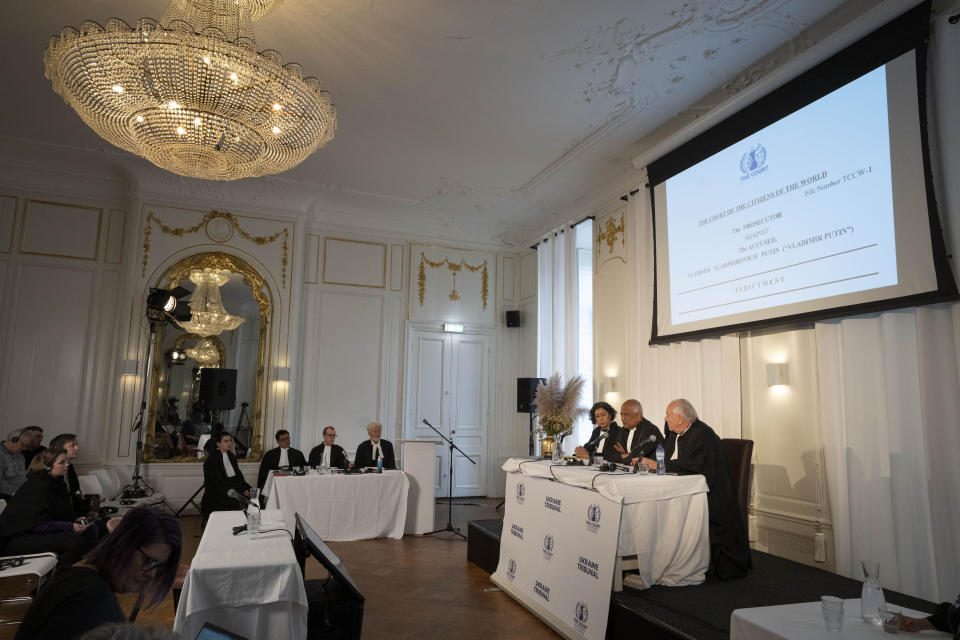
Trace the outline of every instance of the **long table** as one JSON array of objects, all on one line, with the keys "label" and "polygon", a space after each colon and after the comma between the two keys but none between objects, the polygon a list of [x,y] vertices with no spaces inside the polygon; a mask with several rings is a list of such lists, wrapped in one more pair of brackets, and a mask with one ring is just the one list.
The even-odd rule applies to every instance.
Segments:
[{"label": "long table", "polygon": [[703,476],[659,476],[647,474],[604,473],[593,467],[557,465],[547,461],[513,458],[501,467],[507,472],[505,511],[499,563],[492,581],[566,638],[604,638],[611,590],[618,567],[617,557],[636,554],[640,576],[647,587],[657,584],[676,586],[702,583],[709,564],[709,525],[706,482]]},{"label": "long table", "polygon": [[292,532],[295,526],[295,514],[299,513],[324,541],[347,541],[387,537],[400,539],[404,533],[407,511],[407,500],[410,483],[403,471],[384,471],[383,473],[351,474],[312,474],[301,476],[271,474],[265,484],[264,493],[267,497],[267,506],[281,511],[288,529]]},{"label": "long table", "polygon": [[258,539],[250,539],[246,533],[232,536],[232,527],[246,523],[242,511],[214,512],[209,519],[185,580],[175,618],[173,630],[185,640],[194,640],[205,622],[210,622],[244,637],[277,640],[301,640],[306,639],[308,604],[304,583],[281,512],[277,510],[267,510],[262,513],[261,535]]}]

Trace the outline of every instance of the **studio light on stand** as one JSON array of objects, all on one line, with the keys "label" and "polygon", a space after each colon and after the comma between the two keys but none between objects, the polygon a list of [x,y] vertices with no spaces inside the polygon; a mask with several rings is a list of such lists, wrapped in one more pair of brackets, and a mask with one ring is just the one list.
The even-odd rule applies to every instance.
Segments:
[{"label": "studio light on stand", "polygon": [[137,435],[135,455],[135,467],[131,483],[122,489],[123,498],[128,499],[140,498],[157,493],[155,489],[146,482],[141,473],[141,463],[143,443],[144,418],[147,407],[147,393],[152,372],[158,327],[168,320],[189,320],[190,312],[186,303],[178,300],[191,292],[180,286],[171,291],[161,289],[151,288],[147,296],[146,313],[150,332],[148,344],[147,361],[143,377],[140,408],[131,428]]}]

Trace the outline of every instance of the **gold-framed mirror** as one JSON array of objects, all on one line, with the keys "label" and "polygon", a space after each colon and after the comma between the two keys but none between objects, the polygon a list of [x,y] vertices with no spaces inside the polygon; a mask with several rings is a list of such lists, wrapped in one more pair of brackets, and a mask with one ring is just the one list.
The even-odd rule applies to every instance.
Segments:
[{"label": "gold-framed mirror", "polygon": [[[217,272],[222,275],[216,285],[223,306],[229,314],[244,319],[236,328],[207,336],[189,332],[173,322],[164,323],[157,331],[150,387],[149,411],[142,455],[143,462],[195,462],[203,459],[198,454],[207,436],[220,424],[234,436],[241,461],[258,461],[263,455],[262,417],[265,413],[267,397],[264,385],[264,373],[270,357],[270,328],[273,308],[272,295],[265,279],[258,270],[241,258],[221,252],[207,252],[190,256],[175,263],[162,275],[154,286],[171,291],[179,286],[191,291],[190,298],[198,285],[191,281],[191,274]],[[236,370],[235,403],[234,409],[212,409],[205,404],[200,392],[201,377],[210,379],[220,374],[202,373],[207,369],[222,369],[231,378],[230,370]]]}]

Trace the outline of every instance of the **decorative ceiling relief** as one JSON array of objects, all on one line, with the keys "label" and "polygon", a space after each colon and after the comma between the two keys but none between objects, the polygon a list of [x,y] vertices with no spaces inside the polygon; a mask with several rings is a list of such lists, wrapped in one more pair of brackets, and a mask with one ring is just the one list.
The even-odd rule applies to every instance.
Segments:
[{"label": "decorative ceiling relief", "polygon": [[625,209],[620,210],[606,216],[598,218],[596,232],[597,243],[596,252],[596,263],[598,272],[603,264],[617,259],[623,263],[627,262],[625,223]]},{"label": "decorative ceiling relief", "polygon": [[497,254],[489,252],[414,244],[412,248],[411,258],[416,274],[416,287],[411,287],[411,320],[491,324],[495,322],[495,293]]},{"label": "decorative ceiling relief", "polygon": [[191,226],[170,226],[153,211],[148,212],[144,226],[142,247],[143,251],[141,267],[141,276],[145,276],[150,259],[152,228],[154,223],[162,233],[172,237],[181,238],[188,235],[197,234],[202,228],[210,240],[223,244],[231,239],[235,231],[244,239],[259,246],[270,244],[282,237],[281,273],[281,287],[285,289],[286,274],[289,258],[289,231],[286,226],[269,235],[255,235],[242,227],[239,218],[230,213],[213,210],[204,215],[200,221]]}]

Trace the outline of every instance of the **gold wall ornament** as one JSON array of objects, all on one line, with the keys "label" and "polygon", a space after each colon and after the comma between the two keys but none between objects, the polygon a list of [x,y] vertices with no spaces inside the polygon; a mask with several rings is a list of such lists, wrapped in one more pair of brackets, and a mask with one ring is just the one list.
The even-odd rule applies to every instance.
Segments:
[{"label": "gold wall ornament", "polygon": [[623,214],[621,214],[619,224],[615,224],[612,216],[606,219],[605,230],[597,235],[598,251],[600,247],[603,240],[608,244],[608,254],[612,254],[618,235],[620,236],[622,246],[625,246],[625,223]]},{"label": "gold wall ornament", "polygon": [[226,220],[243,238],[260,246],[271,243],[283,236],[281,265],[281,286],[285,289],[285,280],[288,261],[288,247],[289,233],[287,227],[269,236],[255,236],[243,229],[235,216],[230,213],[213,210],[204,215],[200,222],[191,227],[170,227],[151,211],[147,216],[144,231],[143,252],[141,276],[145,276],[147,266],[149,258],[151,232],[151,223],[155,223],[163,233],[176,237],[197,233],[208,225],[210,221],[218,218]]},{"label": "gold wall ornament", "polygon": [[453,287],[448,297],[452,301],[459,301],[461,297],[456,287],[456,277],[462,268],[466,268],[470,272],[481,272],[481,291],[482,309],[486,310],[488,302],[489,280],[487,259],[481,264],[471,265],[462,260],[458,263],[452,262],[446,257],[436,263],[426,258],[422,251],[418,274],[418,294],[420,307],[424,305],[426,282],[425,265],[434,268],[440,268],[446,265],[453,277]]}]

